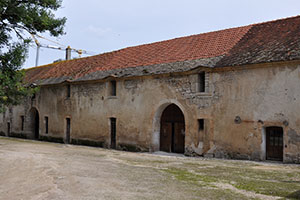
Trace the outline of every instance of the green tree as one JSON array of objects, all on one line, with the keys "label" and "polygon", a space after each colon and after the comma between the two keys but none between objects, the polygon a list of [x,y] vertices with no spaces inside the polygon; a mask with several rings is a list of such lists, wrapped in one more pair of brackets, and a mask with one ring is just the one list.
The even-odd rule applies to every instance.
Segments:
[{"label": "green tree", "polygon": [[28,50],[28,46],[31,40],[27,33],[34,34],[48,32],[55,37],[64,34],[64,30],[63,29],[67,18],[55,18],[54,11],[60,8],[62,1],[60,0],[0,0],[0,113],[7,106],[20,104],[22,100],[25,96],[32,95],[36,90],[28,86],[24,81],[24,76],[25,72],[21,68],[26,58]]}]

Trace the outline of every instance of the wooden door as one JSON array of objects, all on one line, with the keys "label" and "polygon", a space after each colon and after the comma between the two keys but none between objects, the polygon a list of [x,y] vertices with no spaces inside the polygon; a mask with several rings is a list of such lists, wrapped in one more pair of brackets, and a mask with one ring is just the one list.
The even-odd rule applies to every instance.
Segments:
[{"label": "wooden door", "polygon": [[283,160],[283,129],[280,127],[267,127],[266,130],[266,149],[267,159],[270,160]]},{"label": "wooden door", "polygon": [[11,129],[10,124],[10,122],[7,122],[7,136],[10,136]]},{"label": "wooden door", "polygon": [[39,137],[39,115],[38,111],[36,111],[35,116],[34,131],[34,133],[35,137],[34,135],[35,139],[37,139],[38,141]]},{"label": "wooden door", "polygon": [[162,123],[161,124],[161,128],[160,145],[160,151],[171,152],[172,146],[171,147],[172,143],[172,123],[164,122]]},{"label": "wooden door", "polygon": [[182,112],[179,107],[174,104],[170,104],[172,105],[167,106],[163,112],[161,118],[160,142],[160,150],[162,151],[178,153],[184,153],[184,133],[185,125],[184,116]]},{"label": "wooden door", "polygon": [[184,153],[184,148],[185,134],[185,130],[184,123],[174,123],[174,152],[177,153]]},{"label": "wooden door", "polygon": [[110,118],[111,126],[111,143],[110,148],[115,149],[116,149],[116,118]]},{"label": "wooden door", "polygon": [[66,118],[66,143],[69,144],[70,142],[70,133],[71,123],[70,125],[71,121],[70,122],[71,119],[70,118]]}]

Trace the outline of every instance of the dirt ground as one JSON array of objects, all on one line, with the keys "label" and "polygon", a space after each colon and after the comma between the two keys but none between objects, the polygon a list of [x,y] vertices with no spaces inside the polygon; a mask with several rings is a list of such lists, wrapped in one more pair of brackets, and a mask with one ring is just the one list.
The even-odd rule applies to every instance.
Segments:
[{"label": "dirt ground", "polygon": [[86,199],[90,200],[97,199],[178,199],[286,199],[300,199],[300,165],[288,165],[276,163],[195,158],[163,153],[133,153],[97,148],[59,144],[43,142],[0,137],[0,199],[7,200],[64,199],[77,200]]}]

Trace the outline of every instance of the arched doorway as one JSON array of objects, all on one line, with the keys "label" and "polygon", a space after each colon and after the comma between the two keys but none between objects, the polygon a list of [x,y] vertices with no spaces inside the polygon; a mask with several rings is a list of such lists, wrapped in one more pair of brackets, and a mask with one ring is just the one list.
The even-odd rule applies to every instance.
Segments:
[{"label": "arched doorway", "polygon": [[275,160],[282,161],[283,159],[283,128],[281,127],[271,126],[273,127],[266,127],[266,159],[269,160]]},{"label": "arched doorway", "polygon": [[30,112],[31,129],[32,135],[31,133],[31,138],[34,139],[39,139],[39,113],[37,109],[36,108],[32,108]]},{"label": "arched doorway", "polygon": [[173,104],[171,104],[165,108],[161,116],[160,141],[160,151],[179,153],[184,153],[185,133],[185,122],[183,113],[177,105]]}]

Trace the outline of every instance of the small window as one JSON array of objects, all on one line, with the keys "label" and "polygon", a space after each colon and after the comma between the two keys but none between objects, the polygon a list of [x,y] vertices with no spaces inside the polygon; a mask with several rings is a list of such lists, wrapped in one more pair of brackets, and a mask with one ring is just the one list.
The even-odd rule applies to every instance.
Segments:
[{"label": "small window", "polygon": [[116,96],[116,81],[114,80],[112,81],[110,81],[110,95],[112,96]]},{"label": "small window", "polygon": [[198,131],[203,131],[204,129],[204,119],[198,119]]},{"label": "small window", "polygon": [[200,72],[198,75],[198,92],[205,92],[205,72]]},{"label": "small window", "polygon": [[24,126],[25,120],[24,116],[21,116],[21,131],[24,131]]},{"label": "small window", "polygon": [[67,85],[67,98],[70,98],[71,94],[71,86],[69,85]]},{"label": "small window", "polygon": [[36,93],[33,93],[31,99],[31,100],[35,100],[36,98]]},{"label": "small window", "polygon": [[46,115],[44,119],[45,121],[45,133],[48,134],[48,117]]}]

